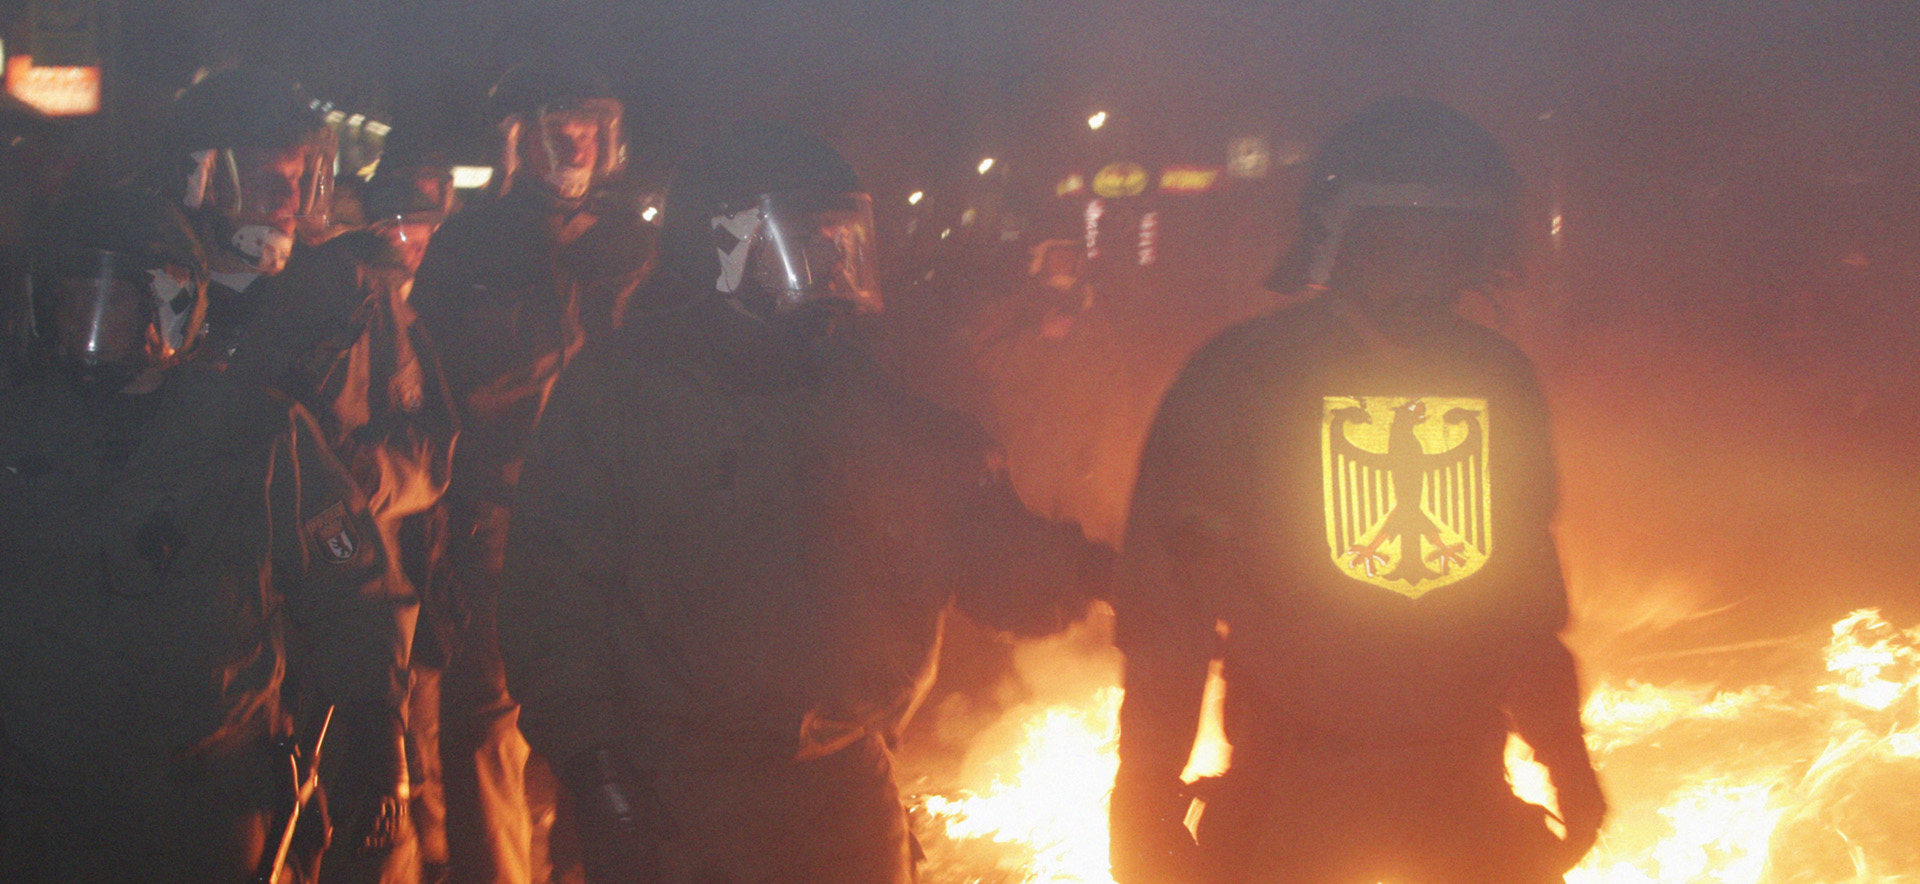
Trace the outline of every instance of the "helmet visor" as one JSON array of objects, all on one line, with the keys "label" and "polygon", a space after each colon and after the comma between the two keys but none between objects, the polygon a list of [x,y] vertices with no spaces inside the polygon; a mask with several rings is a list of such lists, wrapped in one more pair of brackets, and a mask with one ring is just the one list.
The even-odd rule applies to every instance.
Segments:
[{"label": "helmet visor", "polygon": [[579,198],[595,183],[620,170],[624,164],[625,150],[621,130],[622,106],[616,99],[575,99],[546,105],[533,116],[532,147],[537,149],[533,171],[539,174],[565,198]]},{"label": "helmet visor", "polygon": [[60,353],[68,361],[88,366],[143,367],[148,362],[150,333],[153,329],[151,296],[133,283],[116,276],[76,277],[62,276],[52,280],[55,298],[54,324]]},{"label": "helmet visor", "polygon": [[201,152],[195,156],[202,164],[194,182],[190,182],[187,206],[196,209],[204,203],[239,223],[281,223],[282,219],[290,219],[302,227],[325,224],[330,213],[337,145],[330,129],[321,127],[299,143],[279,148],[246,146]]},{"label": "helmet visor", "polygon": [[776,310],[786,312],[820,300],[842,302],[859,312],[873,313],[881,310],[882,300],[877,280],[875,239],[870,197],[863,192],[826,194],[800,191],[764,195],[757,206],[762,220],[747,242],[746,269],[756,284],[774,294]]}]

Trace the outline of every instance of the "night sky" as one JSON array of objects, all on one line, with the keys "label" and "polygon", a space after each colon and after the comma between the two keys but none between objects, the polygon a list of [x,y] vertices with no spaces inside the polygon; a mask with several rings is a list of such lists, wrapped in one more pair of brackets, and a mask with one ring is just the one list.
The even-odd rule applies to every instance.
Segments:
[{"label": "night sky", "polygon": [[[572,53],[604,70],[626,101],[635,148],[655,168],[733,115],[781,115],[826,135],[850,156],[883,207],[925,187],[932,212],[957,212],[979,157],[1001,157],[1006,192],[1028,193],[1037,218],[1057,172],[1105,157],[1220,164],[1228,137],[1265,135],[1279,154],[1313,144],[1346,114],[1385,94],[1431,95],[1459,106],[1503,138],[1530,184],[1530,277],[1483,312],[1536,357],[1553,402],[1563,471],[1562,544],[1578,615],[1574,644],[1605,669],[1700,665],[1673,652],[1803,633],[1866,603],[1881,605],[1898,626],[1920,624],[1920,17],[1903,2],[1412,2],[767,0],[544,2],[401,0],[224,3],[156,0],[120,4],[118,123],[131,126],[201,65],[246,58],[279,66],[337,104],[383,117],[470,113],[488,83],[507,63],[543,52]],[[1157,384],[1201,334],[1273,301],[1256,286],[1290,229],[1298,167],[1281,167],[1260,189],[1193,203],[1167,231],[1168,269],[1141,284],[1143,303],[1196,333],[1136,344],[1156,353],[1148,383]],[[1551,248],[1545,222],[1556,197],[1566,219],[1561,249]],[[1096,137],[1083,122],[1094,109],[1110,110],[1115,123]]]}]

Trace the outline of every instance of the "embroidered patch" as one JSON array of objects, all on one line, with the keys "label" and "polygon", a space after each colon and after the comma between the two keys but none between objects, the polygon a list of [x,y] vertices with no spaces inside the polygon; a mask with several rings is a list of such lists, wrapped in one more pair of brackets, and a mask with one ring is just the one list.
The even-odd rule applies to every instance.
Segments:
[{"label": "embroidered patch", "polygon": [[340,564],[353,560],[360,547],[360,541],[348,516],[343,502],[336,502],[306,523],[305,534],[311,541],[317,554],[323,559],[331,563]]},{"label": "embroidered patch", "polygon": [[1323,401],[1322,446],[1327,541],[1334,562],[1348,577],[1414,598],[1469,576],[1483,567],[1492,550],[1492,517],[1487,404],[1484,399],[1428,397],[1329,397]]}]

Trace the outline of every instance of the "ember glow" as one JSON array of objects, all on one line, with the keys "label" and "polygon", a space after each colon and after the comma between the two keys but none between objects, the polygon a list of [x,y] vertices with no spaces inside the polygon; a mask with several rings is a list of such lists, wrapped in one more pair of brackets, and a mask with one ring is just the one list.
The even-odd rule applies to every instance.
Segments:
[{"label": "ember glow", "polygon": [[[1920,628],[1900,629],[1868,609],[1835,622],[1822,650],[1810,639],[1803,671],[1784,674],[1780,684],[1659,686],[1633,681],[1596,686],[1585,708],[1590,744],[1614,809],[1596,850],[1567,877],[1568,884],[1881,884],[1920,881]],[[1018,722],[1021,736],[984,783],[915,800],[929,858],[921,878],[931,884],[1042,884],[1110,881],[1107,870],[1106,795],[1112,781],[1120,689],[1107,686],[1083,703],[1037,708]],[[1551,808],[1551,787],[1523,742],[1509,746],[1509,775],[1517,794]],[[1224,764],[1224,745],[1204,733],[1188,778],[1212,772]]]}]

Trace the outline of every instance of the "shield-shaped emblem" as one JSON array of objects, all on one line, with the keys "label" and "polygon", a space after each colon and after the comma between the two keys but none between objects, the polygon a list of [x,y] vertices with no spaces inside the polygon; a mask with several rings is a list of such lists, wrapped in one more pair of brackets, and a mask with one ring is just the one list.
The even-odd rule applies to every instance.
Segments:
[{"label": "shield-shaped emblem", "polygon": [[1322,436],[1324,504],[1329,551],[1336,566],[1348,577],[1414,598],[1472,575],[1484,565],[1492,549],[1488,411],[1485,399],[1456,397],[1375,397],[1331,396],[1324,398]]},{"label": "shield-shaped emblem", "polygon": [[343,564],[354,560],[361,546],[343,502],[336,502],[306,523],[305,532],[316,550],[324,561],[336,564]]}]

